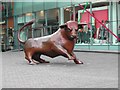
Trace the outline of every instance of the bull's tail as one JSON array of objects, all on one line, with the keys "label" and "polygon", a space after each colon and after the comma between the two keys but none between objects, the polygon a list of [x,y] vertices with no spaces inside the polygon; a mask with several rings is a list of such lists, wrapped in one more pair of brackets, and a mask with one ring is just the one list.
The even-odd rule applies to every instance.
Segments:
[{"label": "bull's tail", "polygon": [[19,42],[23,44],[26,42],[24,41],[21,39],[20,38],[20,33],[25,27],[30,25],[34,23],[35,21],[35,19],[32,19],[32,20],[24,25],[18,30],[18,34],[17,37]]}]

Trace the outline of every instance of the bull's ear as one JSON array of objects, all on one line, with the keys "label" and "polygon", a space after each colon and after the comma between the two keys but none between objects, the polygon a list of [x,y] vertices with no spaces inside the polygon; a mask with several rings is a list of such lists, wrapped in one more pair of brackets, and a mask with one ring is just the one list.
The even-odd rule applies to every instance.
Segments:
[{"label": "bull's ear", "polygon": [[83,28],[82,24],[78,24],[78,29],[79,29]]},{"label": "bull's ear", "polygon": [[68,26],[65,24],[63,25],[58,26],[61,28],[66,28]]},{"label": "bull's ear", "polygon": [[82,23],[78,24],[78,29],[84,28],[83,27],[83,25],[88,25],[85,23]]}]

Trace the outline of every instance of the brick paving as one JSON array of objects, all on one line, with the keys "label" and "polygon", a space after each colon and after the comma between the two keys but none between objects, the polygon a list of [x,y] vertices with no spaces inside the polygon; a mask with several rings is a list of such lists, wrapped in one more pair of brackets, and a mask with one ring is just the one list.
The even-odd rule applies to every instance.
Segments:
[{"label": "brick paving", "polygon": [[73,61],[69,61],[65,58],[61,56],[54,58],[53,59],[45,56],[41,56],[45,59],[51,62],[47,64],[29,65],[28,65],[26,60],[24,59],[24,55],[23,51],[16,52],[8,51],[2,53],[2,87],[5,88],[117,88],[118,86],[118,54],[97,53],[79,52],[75,52],[76,56],[85,63],[82,65],[75,65]]}]

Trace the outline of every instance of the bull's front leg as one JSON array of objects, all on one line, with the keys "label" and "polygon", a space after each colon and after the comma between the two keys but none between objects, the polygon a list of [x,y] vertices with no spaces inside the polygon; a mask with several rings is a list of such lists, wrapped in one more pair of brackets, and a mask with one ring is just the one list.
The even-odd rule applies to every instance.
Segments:
[{"label": "bull's front leg", "polygon": [[65,54],[66,57],[70,60],[75,60],[73,61],[77,64],[83,64],[83,62],[78,60],[76,57],[76,55],[72,52],[73,53],[68,53],[68,51],[60,45],[54,45],[56,46],[52,49],[60,53]]},{"label": "bull's front leg", "polygon": [[78,59],[74,53],[72,52],[71,54],[74,59],[73,59],[76,64],[83,64],[83,62],[78,60]]},{"label": "bull's front leg", "polygon": [[53,49],[54,51],[60,53],[64,56],[68,58],[70,60],[76,59],[72,56],[71,57],[71,53],[70,55],[67,50],[60,45],[55,44],[55,47]]}]

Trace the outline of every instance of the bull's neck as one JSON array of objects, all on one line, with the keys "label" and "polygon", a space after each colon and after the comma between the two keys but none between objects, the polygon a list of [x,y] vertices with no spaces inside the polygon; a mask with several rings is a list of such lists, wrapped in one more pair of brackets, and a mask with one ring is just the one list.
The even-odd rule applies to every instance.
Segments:
[{"label": "bull's neck", "polygon": [[60,44],[69,52],[72,52],[74,47],[75,41],[76,40],[70,40],[67,35],[66,33],[68,33],[63,29],[58,29],[58,31],[56,31],[56,32],[51,35],[53,35],[52,39],[55,43]]},{"label": "bull's neck", "polygon": [[52,34],[56,37],[61,37],[67,39],[69,38],[66,36],[66,33],[64,29],[59,29],[54,33]]},{"label": "bull's neck", "polygon": [[69,40],[68,36],[67,35],[65,30],[63,29],[61,29],[60,32],[61,36],[66,39]]},{"label": "bull's neck", "polygon": [[[63,29],[62,28],[60,32],[61,36],[61,40],[62,38],[63,40],[62,43],[64,43],[63,47],[69,52],[71,53],[73,50],[75,42],[75,40],[70,40],[68,36],[67,37],[67,32]],[[65,39],[63,39],[63,38],[64,38]]]},{"label": "bull's neck", "polygon": [[69,41],[74,42],[74,40],[70,40],[70,36],[68,36],[67,31],[66,31],[63,29],[62,28],[60,32],[62,37]]},{"label": "bull's neck", "polygon": [[58,29],[54,34],[53,32],[53,37],[54,35],[56,39],[59,38],[59,39],[62,38],[60,39],[65,38],[63,39],[71,42],[75,42],[75,40],[70,40],[66,33],[68,33],[63,29]]}]

